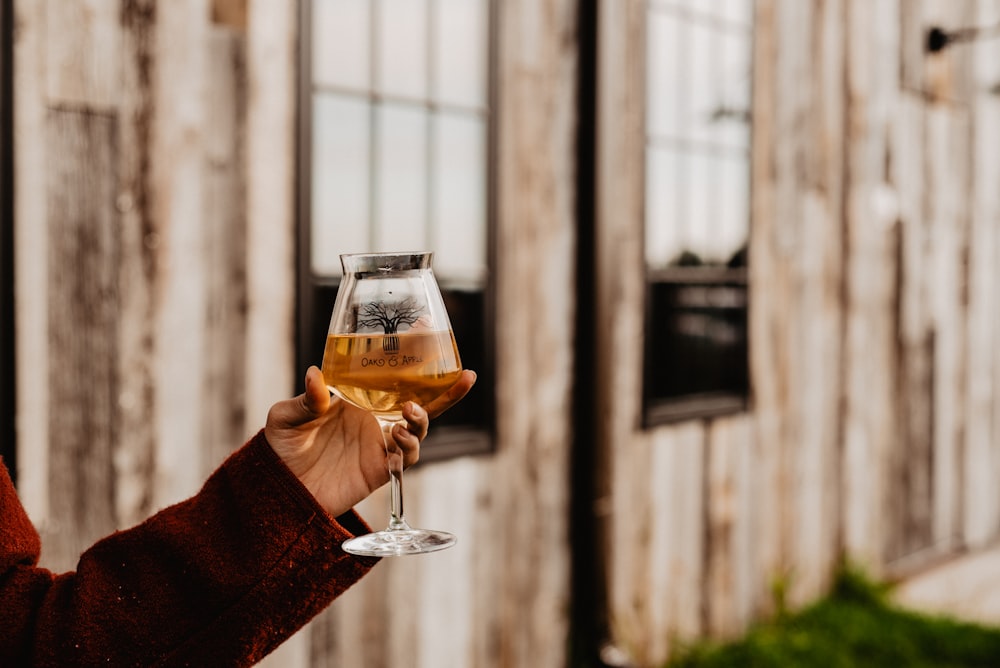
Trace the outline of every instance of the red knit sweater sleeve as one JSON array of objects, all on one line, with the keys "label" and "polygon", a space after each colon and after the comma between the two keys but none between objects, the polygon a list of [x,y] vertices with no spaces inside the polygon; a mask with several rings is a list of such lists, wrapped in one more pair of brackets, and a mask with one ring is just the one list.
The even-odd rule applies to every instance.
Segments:
[{"label": "red knit sweater sleeve", "polygon": [[82,554],[76,572],[57,575],[38,567],[39,537],[22,508],[4,467],[0,467],[0,666],[91,666],[246,666],[257,662],[371,569],[377,560],[348,555],[338,547],[343,540],[369,529],[353,511],[334,520],[318,504],[274,453],[261,432],[235,453],[208,479],[198,495],[160,512],[133,529],[114,533]]}]

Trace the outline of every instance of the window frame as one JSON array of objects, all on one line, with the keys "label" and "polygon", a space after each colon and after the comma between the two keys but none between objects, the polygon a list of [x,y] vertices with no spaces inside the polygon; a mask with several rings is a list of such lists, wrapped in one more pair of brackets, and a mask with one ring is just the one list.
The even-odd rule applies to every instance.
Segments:
[{"label": "window frame", "polygon": [[[750,376],[749,314],[752,295],[749,284],[748,254],[753,225],[752,218],[751,155],[753,143],[752,124],[749,117],[753,96],[752,76],[755,33],[755,0],[749,0],[751,21],[750,30],[750,75],[747,105],[749,130],[746,163],[747,195],[747,243],[740,266],[714,264],[652,268],[644,256],[643,368],[642,373],[642,426],[647,429],[684,421],[715,418],[747,412],[752,402],[752,380]],[[740,367],[735,373],[744,380],[731,386],[709,391],[697,391],[667,395],[653,391],[653,376],[658,371],[651,362],[657,344],[655,306],[657,292],[667,289],[682,290],[690,285],[706,289],[718,288],[742,291],[742,336]],[[643,109],[641,162],[643,210],[642,231],[644,249],[648,239],[647,197],[648,189],[648,150],[653,143],[647,111],[649,90],[645,67],[636,76],[640,77]],[[657,5],[656,0],[644,0],[641,35],[644,65],[649,53],[649,11]]]},{"label": "window frame", "polygon": [[[478,295],[482,311],[477,324],[483,340],[475,342],[478,361],[472,367],[463,352],[463,363],[477,372],[477,383],[473,391],[479,395],[480,409],[474,424],[434,424],[421,450],[421,461],[426,463],[464,456],[489,454],[495,451],[496,412],[495,401],[495,297],[496,173],[497,117],[496,98],[497,0],[487,0],[488,42],[487,56],[485,206],[486,274],[481,290],[469,290],[466,285],[450,283],[447,278],[437,277],[446,301],[466,293]],[[329,312],[320,312],[317,302],[323,294],[331,309],[340,278],[314,274],[311,261],[312,211],[312,108],[313,100],[312,41],[312,0],[299,0],[298,22],[299,26],[296,137],[297,154],[296,159],[296,335],[295,356],[298,369],[318,362],[310,351],[315,348],[314,339],[319,327],[325,328]],[[460,339],[460,352],[472,346]]]},{"label": "window frame", "polygon": [[13,122],[14,89],[13,85],[14,23],[13,0],[0,0],[0,399],[5,415],[3,433],[0,433],[0,452],[12,478],[16,481],[16,367],[14,319],[15,315],[14,296],[14,145]]}]

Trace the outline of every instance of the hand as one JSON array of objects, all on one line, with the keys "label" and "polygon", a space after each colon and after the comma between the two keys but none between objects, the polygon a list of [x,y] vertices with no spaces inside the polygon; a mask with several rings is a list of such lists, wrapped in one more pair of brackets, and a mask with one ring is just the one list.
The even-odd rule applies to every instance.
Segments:
[{"label": "hand", "polygon": [[[330,515],[336,517],[347,511],[389,480],[385,447],[378,422],[371,414],[331,395],[318,368],[312,365],[306,372],[304,393],[294,398],[281,401],[271,407],[264,430],[265,436],[273,449]],[[393,425],[390,436],[402,452],[404,468],[418,461],[420,443],[427,435],[430,418],[439,415],[463,398],[475,383],[476,374],[466,369],[449,390],[424,408],[410,401],[403,408],[404,423]]]}]

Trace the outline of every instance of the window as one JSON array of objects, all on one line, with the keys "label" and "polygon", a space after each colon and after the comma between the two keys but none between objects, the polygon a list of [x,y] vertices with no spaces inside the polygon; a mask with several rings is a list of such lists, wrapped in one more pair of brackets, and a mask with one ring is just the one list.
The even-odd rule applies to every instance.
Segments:
[{"label": "window", "polygon": [[0,436],[0,454],[9,468],[11,476],[15,476],[15,386],[13,267],[13,95],[13,0],[0,0],[0,403],[3,407],[4,417],[0,422],[5,425]]},{"label": "window", "polygon": [[488,433],[492,424],[489,306],[488,235],[490,217],[490,50],[491,0],[304,0],[302,16],[301,156],[300,163],[300,356],[314,362],[320,358],[341,271],[339,257],[341,253],[407,250],[433,250],[433,269],[442,289],[464,364],[480,373],[476,392],[438,420],[424,453],[428,456],[488,448]]},{"label": "window", "polygon": [[648,424],[744,409],[749,389],[747,331],[747,250],[750,214],[749,178],[751,61],[753,0],[720,0],[708,3],[691,0],[648,0],[646,11],[645,247],[647,271],[646,357],[644,385],[645,414]]}]

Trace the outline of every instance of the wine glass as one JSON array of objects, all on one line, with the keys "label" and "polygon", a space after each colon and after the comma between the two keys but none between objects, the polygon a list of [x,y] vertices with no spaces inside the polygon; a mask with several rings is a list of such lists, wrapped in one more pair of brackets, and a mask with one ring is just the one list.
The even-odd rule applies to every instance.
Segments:
[{"label": "wine glass", "polygon": [[440,291],[431,268],[432,252],[341,254],[343,275],[332,314],[321,368],[328,388],[346,401],[372,413],[380,425],[386,450],[391,487],[390,519],[387,529],[344,541],[343,549],[353,554],[373,556],[393,556],[431,552],[449,547],[457,541],[454,535],[443,531],[412,529],[403,515],[402,453],[390,435],[393,425],[402,420],[401,411],[407,400],[425,405],[448,390],[460,376],[462,368],[456,343]]}]

